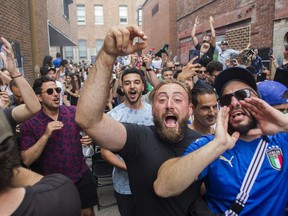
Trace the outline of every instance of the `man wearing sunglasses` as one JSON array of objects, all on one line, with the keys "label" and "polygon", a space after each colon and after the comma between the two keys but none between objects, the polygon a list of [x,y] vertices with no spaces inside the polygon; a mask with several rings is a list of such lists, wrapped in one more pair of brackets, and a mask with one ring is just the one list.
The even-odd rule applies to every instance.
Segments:
[{"label": "man wearing sunglasses", "polygon": [[[285,215],[285,210],[288,194],[287,180],[288,162],[288,117],[259,98],[254,77],[250,72],[243,68],[236,67],[222,71],[216,79],[215,86],[220,98],[221,110],[218,114],[217,124],[215,135],[202,137],[190,145],[186,150],[186,156],[169,160],[164,163],[159,170],[157,179],[154,183],[155,192],[160,196],[167,197],[179,194],[195,181],[204,181],[207,191],[204,197],[209,207],[215,214],[240,215],[264,215]],[[263,162],[259,162],[261,157]]]},{"label": "man wearing sunglasses", "polygon": [[96,186],[92,174],[85,161],[82,151],[82,145],[90,145],[92,142],[88,136],[85,136],[80,139],[80,133],[81,129],[75,121],[76,106],[60,106],[60,98],[61,88],[57,87],[55,82],[50,76],[42,76],[34,82],[33,88],[39,100],[42,105],[42,109],[33,117],[22,124],[22,136],[20,146],[23,163],[32,170],[44,176],[55,173],[60,173],[70,178],[75,184],[79,193],[81,201],[81,211],[83,215],[94,215],[93,206],[97,204]]},{"label": "man wearing sunglasses", "polygon": [[[124,160],[126,164],[129,177],[130,186],[136,205],[136,210],[134,215],[138,216],[181,215],[188,215],[189,208],[193,201],[198,198],[200,185],[197,183],[188,188],[185,192],[178,196],[166,199],[161,198],[155,195],[153,188],[153,184],[160,166],[164,161],[170,158],[182,155],[183,151],[189,143],[197,138],[199,134],[192,130],[188,129],[187,122],[192,112],[192,106],[188,90],[184,83],[172,79],[166,80],[160,83],[154,88],[150,94],[150,100],[152,104],[152,111],[154,126],[148,126],[125,123],[121,123],[102,113],[107,100],[110,79],[114,63],[118,56],[124,56],[146,48],[147,46],[147,37],[136,25],[111,27],[105,38],[103,46],[83,86],[77,107],[76,120],[83,129],[88,134],[96,141],[98,145],[120,155]],[[136,44],[132,43],[136,38],[140,38],[141,42]],[[95,86],[95,82],[101,84]]]},{"label": "man wearing sunglasses", "polygon": [[226,69],[227,68],[226,61],[227,60],[235,58],[241,54],[245,51],[249,49],[251,45],[249,42],[246,47],[247,48],[245,48],[241,50],[240,51],[229,48],[228,49],[229,44],[228,41],[224,40],[222,41],[221,41],[220,45],[216,44],[216,50],[218,54],[218,61],[222,63],[224,69]]}]

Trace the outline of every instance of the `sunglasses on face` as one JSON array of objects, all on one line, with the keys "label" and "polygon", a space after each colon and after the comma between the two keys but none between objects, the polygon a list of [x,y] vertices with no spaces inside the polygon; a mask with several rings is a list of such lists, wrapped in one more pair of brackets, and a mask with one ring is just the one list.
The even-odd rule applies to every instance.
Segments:
[{"label": "sunglasses on face", "polygon": [[237,100],[244,100],[246,98],[250,98],[251,96],[251,94],[252,90],[250,89],[242,89],[237,91],[236,91],[233,93],[224,95],[219,99],[221,107],[222,106],[229,106],[231,103],[233,95]]},{"label": "sunglasses on face", "polygon": [[208,72],[204,71],[200,71],[202,70],[198,71],[194,71],[199,74],[204,74]]},{"label": "sunglasses on face", "polygon": [[61,88],[59,87],[55,88],[48,88],[48,89],[41,92],[42,93],[46,92],[48,95],[52,95],[55,89],[56,93],[60,94],[59,93],[61,92]]}]

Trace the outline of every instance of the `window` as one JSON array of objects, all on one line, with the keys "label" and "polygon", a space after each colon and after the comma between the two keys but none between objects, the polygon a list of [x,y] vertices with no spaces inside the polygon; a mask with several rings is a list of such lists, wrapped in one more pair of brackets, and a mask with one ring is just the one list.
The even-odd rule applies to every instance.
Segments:
[{"label": "window", "polygon": [[138,9],[138,26],[142,26],[142,9]]},{"label": "window", "polygon": [[159,3],[158,3],[153,7],[152,12],[152,16],[154,16],[159,10]]},{"label": "window", "polygon": [[103,45],[103,42],[105,42],[101,39],[96,39],[96,54],[97,56],[99,52]]},{"label": "window", "polygon": [[63,0],[63,14],[66,19],[69,19],[69,4],[73,3],[73,1],[71,0]]},{"label": "window", "polygon": [[98,25],[104,25],[104,21],[103,10],[103,6],[101,5],[96,5],[94,6],[95,20],[95,24]]},{"label": "window", "polygon": [[86,40],[80,40],[79,39],[78,44],[79,58],[82,59],[87,59],[87,47]]},{"label": "window", "polygon": [[86,24],[85,9],[85,5],[77,5],[77,24],[80,25],[84,25]]},{"label": "window", "polygon": [[120,24],[128,24],[128,10],[127,6],[119,6],[119,20]]},{"label": "window", "polygon": [[73,47],[71,46],[67,47],[69,46],[65,47],[64,46],[65,58],[68,59],[73,59]]}]

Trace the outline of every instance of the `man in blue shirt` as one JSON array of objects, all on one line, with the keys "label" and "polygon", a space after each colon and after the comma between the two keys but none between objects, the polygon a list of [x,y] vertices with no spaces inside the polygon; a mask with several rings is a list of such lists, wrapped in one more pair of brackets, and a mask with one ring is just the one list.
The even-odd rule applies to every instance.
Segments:
[{"label": "man in blue shirt", "polygon": [[[222,108],[218,114],[217,124],[215,135],[205,136],[197,140],[188,147],[185,152],[186,156],[166,161],[159,169],[157,180],[154,183],[154,189],[157,195],[163,197],[167,197],[179,194],[195,181],[200,180],[204,180],[207,191],[204,197],[210,209],[217,214],[226,212],[230,209],[237,213],[233,215],[256,215],[284,215],[287,201],[288,189],[286,185],[288,178],[287,174],[288,166],[286,162],[288,159],[288,147],[287,143],[288,139],[288,117],[259,98],[257,91],[257,86],[254,78],[252,74],[244,68],[234,67],[223,71],[216,79],[215,85]],[[264,144],[259,142],[264,140],[269,143],[265,144],[262,152],[254,155],[263,156],[263,163],[260,167],[255,182],[251,185],[251,190],[245,194],[246,198],[245,203],[241,206],[235,202],[239,197],[240,188],[242,189],[242,183],[256,150]]]},{"label": "man in blue shirt", "polygon": [[57,51],[56,58],[53,62],[54,67],[56,68],[60,67],[60,64],[62,60],[61,58],[61,54],[58,52]]}]

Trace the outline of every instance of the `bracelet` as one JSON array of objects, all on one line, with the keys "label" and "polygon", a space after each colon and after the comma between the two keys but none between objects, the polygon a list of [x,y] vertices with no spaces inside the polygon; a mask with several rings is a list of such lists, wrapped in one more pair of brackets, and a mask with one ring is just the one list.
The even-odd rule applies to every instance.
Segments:
[{"label": "bracelet", "polygon": [[21,72],[20,74],[13,77],[13,76],[10,77],[13,79],[15,79],[22,76]]}]

